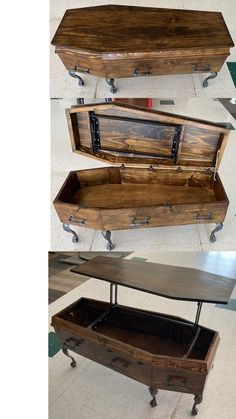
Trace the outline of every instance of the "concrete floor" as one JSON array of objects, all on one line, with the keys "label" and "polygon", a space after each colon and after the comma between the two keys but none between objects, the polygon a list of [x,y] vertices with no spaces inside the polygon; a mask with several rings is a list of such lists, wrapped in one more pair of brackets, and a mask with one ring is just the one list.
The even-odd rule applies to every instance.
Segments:
[{"label": "concrete floor", "polygon": [[[226,64],[224,64],[216,79],[210,81],[209,87],[204,89],[202,83],[206,76],[205,74],[148,77],[131,78],[117,79],[118,92],[114,96],[121,97],[156,97],[162,98],[177,97],[236,97],[236,90]],[[141,6],[213,11],[220,11],[223,15],[234,42],[236,43],[235,8],[235,0],[131,0],[127,1],[108,0],[104,1],[92,0],[51,0],[51,40],[63,16],[66,9],[105,4],[125,4]],[[85,86],[79,87],[76,79],[71,78],[58,56],[54,52],[54,47],[51,45],[51,97],[56,98],[86,97],[93,98],[102,98],[110,96],[109,88],[103,79],[84,75]],[[226,61],[236,61],[236,47],[231,49],[231,54]]]},{"label": "concrete floor", "polygon": [[[193,400],[192,395],[159,390],[157,398],[158,407],[153,409],[149,405],[150,397],[147,387],[137,382],[76,354],[77,368],[71,368],[69,360],[59,351],[56,355],[49,359],[49,389],[50,419],[155,419],[180,419],[189,418]],[[221,340],[217,352],[213,368],[210,373],[205,389],[203,401],[199,408],[199,419],[235,419],[236,415],[235,393],[236,389],[235,377],[236,373],[236,334],[235,311],[217,307],[213,304],[203,304],[200,324],[219,331]],[[196,268],[234,278],[236,277],[236,252],[153,252],[137,251],[126,258],[141,257],[149,261]],[[171,300],[127,288],[119,287],[118,295],[119,303],[150,310],[179,315],[193,321],[196,311],[196,303]],[[53,315],[82,296],[109,301],[109,284],[92,278],[49,305],[49,324]],[[236,288],[230,298],[236,299]],[[53,331],[50,325],[48,330]]]},{"label": "concrete floor", "polygon": [[[236,145],[236,131],[231,131],[230,137],[221,164],[219,172],[229,198],[230,203],[223,230],[217,234],[217,240],[214,244],[209,242],[209,236],[214,225],[208,224],[131,230],[115,231],[111,233],[117,251],[150,249],[161,250],[187,250],[191,251],[206,250],[235,250],[236,236],[236,219],[235,215],[236,201],[235,191],[236,187],[235,165]],[[71,147],[64,109],[76,103],[76,100],[52,100],[52,147],[51,154],[52,158],[51,195],[52,202],[69,172],[74,170],[108,166],[108,164],[73,153]],[[220,102],[212,99],[202,98],[183,99],[176,99],[174,105],[160,105],[160,100],[153,100],[153,107],[160,110],[208,120],[216,122],[229,122],[236,127],[236,122]],[[75,250],[80,251],[97,250],[105,250],[105,241],[100,232],[85,228],[74,228],[78,233],[80,240],[78,244],[72,244],[71,235],[62,230],[61,224],[52,204],[51,209],[51,245],[50,250]]]}]

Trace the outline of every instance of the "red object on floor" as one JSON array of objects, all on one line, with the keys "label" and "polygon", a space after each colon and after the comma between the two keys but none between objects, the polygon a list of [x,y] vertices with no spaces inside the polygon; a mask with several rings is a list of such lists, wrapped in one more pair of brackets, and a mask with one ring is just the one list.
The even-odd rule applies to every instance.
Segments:
[{"label": "red object on floor", "polygon": [[138,106],[145,107],[149,109],[153,108],[152,107],[152,99],[150,98],[113,98],[112,101],[115,102],[121,102],[129,104]]}]

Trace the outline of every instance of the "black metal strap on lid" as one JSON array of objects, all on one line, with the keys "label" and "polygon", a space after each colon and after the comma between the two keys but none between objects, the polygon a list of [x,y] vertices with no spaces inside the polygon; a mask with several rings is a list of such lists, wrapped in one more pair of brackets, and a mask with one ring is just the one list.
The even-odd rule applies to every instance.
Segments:
[{"label": "black metal strap on lid", "polygon": [[169,123],[162,123],[158,121],[154,121],[124,117],[107,115],[95,115],[94,112],[89,112],[90,124],[91,129],[92,149],[94,155],[99,149],[105,152],[109,151],[114,152],[114,150],[110,150],[102,147],[101,140],[99,124],[99,119],[108,119],[138,123],[155,125],[170,126],[175,128],[173,137],[173,141],[170,155],[154,154],[148,154],[138,151],[131,152],[123,151],[123,155],[127,154],[126,158],[130,154],[140,155],[144,156],[145,155],[149,158],[172,158],[176,164],[177,158],[179,145],[181,133],[182,125],[177,125]]}]

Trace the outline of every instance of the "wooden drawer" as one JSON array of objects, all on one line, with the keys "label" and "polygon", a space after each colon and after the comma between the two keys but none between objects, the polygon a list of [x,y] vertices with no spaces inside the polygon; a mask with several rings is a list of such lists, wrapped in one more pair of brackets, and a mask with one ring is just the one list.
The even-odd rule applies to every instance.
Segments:
[{"label": "wooden drawer", "polygon": [[105,66],[107,77],[126,77],[145,76],[158,75],[177,74],[211,72],[218,72],[222,66],[228,55],[215,56],[193,57],[175,58],[157,58],[153,59],[125,60],[120,59],[114,60],[109,60],[105,61]]},{"label": "wooden drawer", "polygon": [[168,205],[157,207],[148,207],[119,210],[101,210],[101,217],[103,228],[108,230],[123,229],[146,228],[161,226],[182,225],[190,224],[223,222],[227,211],[228,203],[221,203],[213,202],[215,203],[180,205]]}]

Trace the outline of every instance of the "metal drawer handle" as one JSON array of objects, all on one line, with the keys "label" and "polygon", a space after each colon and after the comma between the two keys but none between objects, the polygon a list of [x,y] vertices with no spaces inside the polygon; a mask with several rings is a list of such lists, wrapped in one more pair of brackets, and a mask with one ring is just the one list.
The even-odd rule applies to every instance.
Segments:
[{"label": "metal drawer handle", "polygon": [[64,342],[64,346],[65,346],[70,349],[73,350],[74,350],[81,345],[84,341],[84,339],[80,338],[77,339],[77,340],[73,338],[69,338]]},{"label": "metal drawer handle", "polygon": [[71,71],[77,71],[83,73],[90,73],[91,69],[92,68],[88,68],[87,70],[80,68],[80,65],[78,64],[76,65],[75,65],[74,69]]},{"label": "metal drawer handle", "polygon": [[110,361],[110,367],[111,367],[121,372],[125,372],[128,368],[129,366],[129,362],[121,359],[122,358],[116,357]]},{"label": "metal drawer handle", "polygon": [[135,76],[142,75],[149,75],[153,74],[151,72],[151,68],[150,68],[146,71],[143,72],[141,71],[137,68],[135,68],[134,73]]},{"label": "metal drawer handle", "polygon": [[199,71],[197,72],[211,71],[211,66],[210,64],[206,64],[206,65],[202,67],[198,67],[198,64],[194,64],[193,67],[193,71],[197,71],[195,72]]},{"label": "metal drawer handle", "polygon": [[134,217],[131,219],[131,223],[130,226],[134,226],[133,227],[141,225],[148,225],[149,223],[149,221],[151,218],[152,217],[148,216],[144,218],[144,221],[137,221],[136,217]]},{"label": "metal drawer handle", "polygon": [[211,220],[213,219],[213,215],[210,211],[209,213],[205,215],[201,214],[198,213],[194,214],[193,218],[198,221],[199,220]]},{"label": "metal drawer handle", "polygon": [[166,384],[169,387],[175,388],[176,390],[180,389],[178,390],[186,390],[189,388],[187,387],[186,386],[186,379],[182,379],[178,380],[181,382],[177,383],[173,382],[172,383],[171,378],[169,378]]},{"label": "metal drawer handle", "polygon": [[81,224],[85,225],[87,220],[86,218],[82,219],[83,220],[79,220],[75,219],[72,215],[69,217],[69,221],[74,223],[78,224],[82,225]]}]

